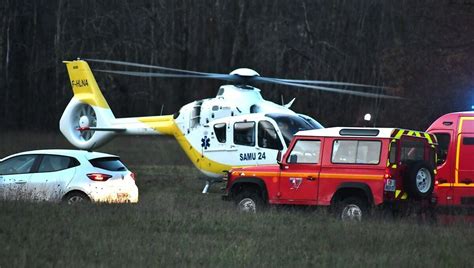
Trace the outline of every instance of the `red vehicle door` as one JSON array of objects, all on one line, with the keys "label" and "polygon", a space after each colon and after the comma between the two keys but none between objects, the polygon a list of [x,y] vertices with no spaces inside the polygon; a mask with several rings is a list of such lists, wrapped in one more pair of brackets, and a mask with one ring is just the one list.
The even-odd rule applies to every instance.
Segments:
[{"label": "red vehicle door", "polygon": [[456,171],[455,177],[456,183],[454,189],[454,199],[453,201],[455,205],[474,205],[474,138],[474,134],[466,133],[461,133],[458,138],[458,143],[457,145],[459,149],[458,153],[456,157]]},{"label": "red vehicle door", "polygon": [[295,143],[287,157],[283,162],[279,180],[280,188],[280,199],[285,200],[291,203],[300,204],[315,204],[318,196],[319,174],[321,167],[320,162],[322,147],[322,139],[298,139]]},{"label": "red vehicle door", "polygon": [[438,141],[437,154],[437,172],[436,177],[439,183],[437,192],[438,204],[441,205],[452,205],[453,199],[453,191],[455,180],[454,163],[453,159],[455,159],[456,155],[456,146],[455,141],[456,136],[453,136],[453,130],[435,130],[429,132],[435,135]]}]

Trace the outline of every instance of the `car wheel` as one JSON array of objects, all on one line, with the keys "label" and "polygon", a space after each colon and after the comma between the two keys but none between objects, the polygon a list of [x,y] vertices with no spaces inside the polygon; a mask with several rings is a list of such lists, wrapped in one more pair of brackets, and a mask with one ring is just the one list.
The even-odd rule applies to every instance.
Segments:
[{"label": "car wheel", "polygon": [[368,217],[369,211],[368,207],[367,202],[358,197],[349,197],[337,203],[336,215],[340,220],[350,222],[359,222]]},{"label": "car wheel", "polygon": [[244,190],[236,196],[235,201],[238,210],[242,212],[251,213],[255,213],[260,211],[263,210],[264,204],[264,203],[261,197],[258,193],[257,191],[249,190]]},{"label": "car wheel", "polygon": [[81,192],[70,192],[72,193],[68,193],[63,199],[63,201],[69,205],[72,205],[84,203],[88,203],[91,201],[90,199],[85,193]]},{"label": "car wheel", "polygon": [[405,180],[405,184],[408,194],[418,198],[425,198],[430,197],[432,193],[434,188],[434,180],[435,176],[432,167],[426,163],[422,161],[412,163],[408,168],[408,172]]}]

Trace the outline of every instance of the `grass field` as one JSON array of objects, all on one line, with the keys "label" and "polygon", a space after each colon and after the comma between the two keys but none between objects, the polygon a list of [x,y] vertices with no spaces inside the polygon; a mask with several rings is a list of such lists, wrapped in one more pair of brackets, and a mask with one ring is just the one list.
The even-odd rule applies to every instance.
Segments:
[{"label": "grass field", "polygon": [[[324,266],[469,267],[474,266],[472,255],[474,251],[474,230],[470,223],[460,223],[448,226],[420,224],[411,219],[385,221],[377,219],[359,224],[347,224],[335,220],[323,211],[284,209],[272,209],[256,215],[237,214],[231,203],[221,201],[218,187],[212,188],[212,193],[205,195],[201,194],[203,182],[196,179],[199,175],[172,139],[147,137],[143,138],[119,138],[100,150],[120,154],[129,167],[138,174],[137,183],[140,190],[140,203],[135,205],[88,205],[71,207],[59,204],[11,202],[0,202],[0,267],[36,267],[65,266],[80,267],[131,266],[166,267],[170,266],[241,267],[276,267]],[[40,148],[71,148],[60,135],[38,133],[34,138],[25,133],[1,134],[0,157],[19,151]]]}]

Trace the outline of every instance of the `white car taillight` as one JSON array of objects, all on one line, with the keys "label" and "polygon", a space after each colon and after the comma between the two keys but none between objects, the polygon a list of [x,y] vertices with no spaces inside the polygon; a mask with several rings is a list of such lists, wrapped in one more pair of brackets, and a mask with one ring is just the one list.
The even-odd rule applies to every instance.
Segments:
[{"label": "white car taillight", "polygon": [[99,173],[90,173],[86,175],[88,178],[94,181],[106,181],[112,177],[111,175]]}]

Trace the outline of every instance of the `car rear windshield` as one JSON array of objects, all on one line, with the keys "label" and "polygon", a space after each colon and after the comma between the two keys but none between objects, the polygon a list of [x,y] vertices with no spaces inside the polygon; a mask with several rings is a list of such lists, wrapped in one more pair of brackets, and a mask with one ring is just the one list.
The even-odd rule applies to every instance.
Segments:
[{"label": "car rear windshield", "polygon": [[98,158],[90,160],[89,161],[93,166],[99,168],[111,171],[126,171],[127,169],[123,163],[121,162],[119,158],[113,157],[105,157],[103,158]]}]

